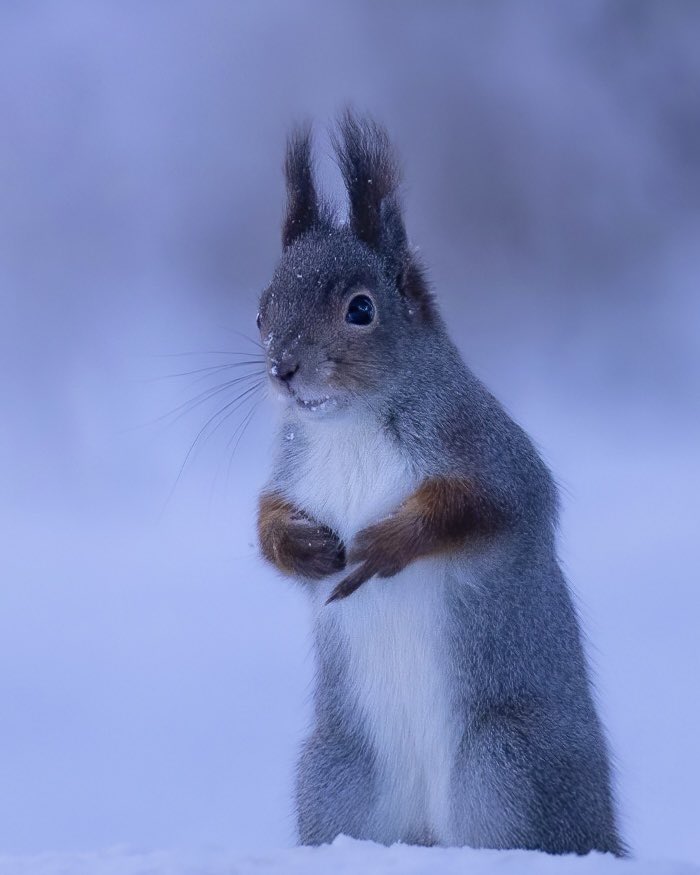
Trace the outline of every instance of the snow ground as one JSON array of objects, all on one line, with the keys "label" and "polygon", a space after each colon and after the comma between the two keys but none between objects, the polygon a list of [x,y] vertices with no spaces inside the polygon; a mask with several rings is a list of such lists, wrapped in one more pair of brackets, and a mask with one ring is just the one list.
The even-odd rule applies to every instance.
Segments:
[{"label": "snow ground", "polygon": [[700,867],[691,864],[667,861],[618,860],[608,855],[592,854],[585,857],[555,857],[535,852],[475,850],[464,848],[424,848],[396,845],[388,848],[369,842],[358,841],[341,836],[330,846],[288,849],[237,857],[208,856],[186,857],[165,852],[143,854],[114,850],[100,854],[64,855],[43,855],[31,857],[0,857],[0,875],[329,875],[394,875],[493,875],[497,873],[516,873],[520,875],[625,875],[699,875]]}]

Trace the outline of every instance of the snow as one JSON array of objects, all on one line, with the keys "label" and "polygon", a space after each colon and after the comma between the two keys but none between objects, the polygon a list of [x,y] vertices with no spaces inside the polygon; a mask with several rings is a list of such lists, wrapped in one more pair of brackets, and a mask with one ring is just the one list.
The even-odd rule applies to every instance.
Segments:
[{"label": "snow", "polygon": [[363,842],[340,836],[332,844],[315,848],[293,848],[243,856],[203,855],[197,857],[167,853],[134,853],[116,850],[100,854],[46,855],[31,857],[0,857],[0,875],[467,875],[500,875],[505,872],[514,875],[700,875],[700,867],[678,862],[623,860],[596,853],[581,857],[571,856],[555,857],[536,852],[476,850],[464,848],[426,848],[397,845],[388,848],[369,842]]}]

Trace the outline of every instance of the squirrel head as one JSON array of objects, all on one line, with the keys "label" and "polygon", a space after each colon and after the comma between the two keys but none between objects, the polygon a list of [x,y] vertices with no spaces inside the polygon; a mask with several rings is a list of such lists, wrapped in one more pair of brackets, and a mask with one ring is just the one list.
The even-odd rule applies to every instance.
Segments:
[{"label": "squirrel head", "polygon": [[314,180],[310,128],[297,128],[288,139],[285,167],[287,206],[282,228],[283,253],[270,284],[261,296],[258,321],[272,383],[291,405],[314,414],[368,402],[382,395],[405,352],[415,343],[416,333],[437,322],[438,317],[421,268],[408,243],[398,195],[400,180],[397,161],[385,130],[368,117],[359,117],[348,110],[340,119],[332,141],[349,200],[349,218],[346,224],[337,224],[330,206],[319,197]]}]

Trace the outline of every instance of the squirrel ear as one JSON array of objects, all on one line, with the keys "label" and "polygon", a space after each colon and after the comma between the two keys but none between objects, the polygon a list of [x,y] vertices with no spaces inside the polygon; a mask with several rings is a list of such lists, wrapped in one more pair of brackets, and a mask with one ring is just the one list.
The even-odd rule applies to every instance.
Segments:
[{"label": "squirrel ear", "polygon": [[282,242],[285,249],[291,245],[297,238],[309,230],[320,221],[320,208],[313,177],[313,165],[311,151],[311,129],[309,124],[295,128],[288,138],[284,168],[287,192],[287,207],[282,229]]},{"label": "squirrel ear", "polygon": [[367,116],[359,117],[347,109],[338,122],[337,130],[332,133],[333,144],[350,202],[350,228],[356,236],[387,259],[387,267],[394,273],[397,290],[408,302],[410,312],[427,323],[438,318],[431,293],[421,265],[409,246],[399,199],[400,174],[397,159],[385,129]]},{"label": "squirrel ear", "polygon": [[423,267],[414,255],[409,252],[406,260],[397,274],[397,287],[400,292],[409,303],[409,309],[412,314],[417,316],[425,323],[434,323],[438,318],[433,296],[428,284]]},{"label": "squirrel ear", "polygon": [[398,262],[403,261],[409,249],[407,236],[400,205],[396,194],[390,194],[382,201],[379,212],[380,218],[380,234],[378,248],[386,255],[392,257]]},{"label": "squirrel ear", "polygon": [[339,119],[337,129],[332,136],[338,162],[350,202],[350,227],[357,237],[371,247],[387,255],[400,258],[400,250],[406,247],[406,237],[398,197],[400,175],[397,161],[386,130],[368,116],[359,117],[348,109]]}]

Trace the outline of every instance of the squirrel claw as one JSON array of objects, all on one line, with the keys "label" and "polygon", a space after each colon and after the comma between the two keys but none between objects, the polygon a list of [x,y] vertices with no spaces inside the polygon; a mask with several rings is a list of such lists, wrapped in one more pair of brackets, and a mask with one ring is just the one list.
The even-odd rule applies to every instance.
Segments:
[{"label": "squirrel claw", "polygon": [[364,583],[374,576],[375,570],[367,561],[337,584],[326,601],[327,605],[346,598],[353,593]]}]

